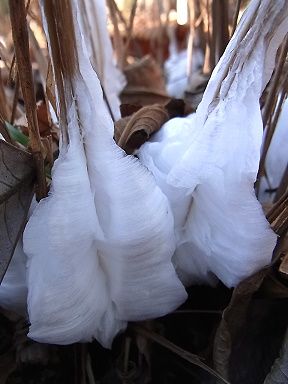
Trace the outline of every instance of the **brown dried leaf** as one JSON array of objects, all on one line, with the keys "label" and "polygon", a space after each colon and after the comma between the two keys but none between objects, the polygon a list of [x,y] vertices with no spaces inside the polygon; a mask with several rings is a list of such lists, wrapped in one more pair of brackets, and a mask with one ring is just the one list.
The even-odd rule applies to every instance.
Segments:
[{"label": "brown dried leaf", "polygon": [[279,280],[276,275],[272,273],[272,271],[268,274],[261,287],[260,292],[262,294],[267,298],[272,299],[288,299],[288,287]]},{"label": "brown dried leaf", "polygon": [[118,145],[125,150],[127,154],[133,153],[135,149],[138,149],[144,142],[148,140],[151,135],[155,132],[159,130],[164,123],[169,120],[169,114],[166,108],[162,106],[158,105],[153,105],[155,106],[143,107],[131,117],[121,135],[118,142]]},{"label": "brown dried leaf", "polygon": [[288,363],[287,365],[288,357],[288,331],[287,329],[283,344],[281,353],[280,354],[279,358],[276,359],[269,374],[267,376],[264,382],[264,384],[283,384],[288,383]]},{"label": "brown dried leaf", "polygon": [[128,87],[141,87],[158,91],[162,92],[166,92],[165,82],[163,74],[163,70],[157,61],[148,55],[142,58],[134,63],[127,66],[124,70],[124,74],[127,80]]},{"label": "brown dried leaf", "polygon": [[229,365],[232,349],[233,341],[237,336],[239,332],[245,323],[248,308],[253,295],[260,287],[269,270],[268,268],[265,268],[241,282],[234,290],[231,300],[228,306],[223,312],[221,321],[216,334],[214,342],[214,348],[213,353],[214,365],[216,369],[224,378],[229,379]]},{"label": "brown dried leaf", "polygon": [[153,104],[159,104],[163,105],[167,103],[170,99],[170,98],[165,92],[150,88],[146,88],[142,86],[127,86],[122,92],[120,96],[121,103],[126,104],[137,104],[145,106]]},{"label": "brown dried leaf", "polygon": [[33,187],[35,176],[35,172],[31,155],[9,144],[0,139],[0,230],[0,282],[1,282],[7,269],[17,243],[23,229],[27,214],[33,194]]},{"label": "brown dried leaf", "polygon": [[122,104],[121,103],[120,108],[121,116],[122,118],[130,116],[138,111],[142,108],[142,105],[123,104]]}]

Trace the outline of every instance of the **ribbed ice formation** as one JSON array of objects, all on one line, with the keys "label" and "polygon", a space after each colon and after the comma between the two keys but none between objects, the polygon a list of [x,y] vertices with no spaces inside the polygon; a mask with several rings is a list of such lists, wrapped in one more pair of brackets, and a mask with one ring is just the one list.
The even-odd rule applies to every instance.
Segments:
[{"label": "ribbed ice formation", "polygon": [[288,31],[288,12],[287,1],[252,0],[224,54],[214,71],[195,115],[187,118],[170,120],[155,136],[153,142],[144,144],[139,153],[140,159],[152,172],[168,198],[175,216],[176,225],[177,247],[173,260],[177,271],[183,282],[187,285],[197,282],[213,282],[215,275],[228,286],[235,286],[244,278],[270,262],[276,240],[276,236],[269,227],[253,189],[258,169],[263,127],[259,104],[259,98],[272,73],[277,49]]},{"label": "ribbed ice formation", "polygon": [[28,308],[31,325],[29,335],[33,339],[48,343],[66,344],[78,341],[89,341],[94,337],[106,347],[110,346],[114,336],[131,320],[141,320],[161,316],[176,308],[186,299],[186,293],[174,270],[171,260],[175,247],[173,228],[173,219],[167,199],[156,184],[152,175],[133,156],[128,156],[113,142],[113,124],[104,104],[99,81],[90,64],[79,26],[79,15],[75,1],[73,1],[77,55],[79,62],[79,69],[72,78],[73,100],[68,111],[69,145],[60,147],[60,155],[53,168],[52,187],[49,196],[41,201],[29,221],[24,234],[24,244],[28,259]]}]

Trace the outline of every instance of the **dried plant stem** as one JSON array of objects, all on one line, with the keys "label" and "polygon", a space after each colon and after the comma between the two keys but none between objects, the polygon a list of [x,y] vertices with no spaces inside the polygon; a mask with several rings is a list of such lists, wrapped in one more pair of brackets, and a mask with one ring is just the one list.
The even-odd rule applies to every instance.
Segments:
[{"label": "dried plant stem", "polygon": [[2,77],[1,68],[0,71],[0,114],[2,119],[4,120],[8,120],[9,112],[9,107],[7,101],[5,90]]},{"label": "dried plant stem", "polygon": [[183,359],[201,368],[224,383],[228,384],[230,383],[226,380],[219,374],[203,362],[199,356],[191,353],[183,349],[154,332],[140,326],[132,326],[135,333],[140,335],[145,338],[153,341],[165,348],[174,353]]},{"label": "dried plant stem", "polygon": [[[261,179],[265,174],[265,163],[268,151],[278,122],[280,114],[281,113],[283,104],[286,97],[286,93],[287,92],[283,91],[277,104],[276,108],[277,109],[272,112],[274,112],[274,116],[271,115],[268,121],[264,143],[260,160],[258,173],[257,178],[257,182],[256,180],[255,187],[256,195],[258,196],[259,195],[260,183]],[[277,100],[278,92],[274,97],[274,101],[276,105]],[[285,80],[288,86],[288,79]]]},{"label": "dried plant stem", "polygon": [[214,56],[213,64],[215,66],[224,52],[227,45],[229,41],[228,15],[228,5],[227,0],[213,0],[212,7],[212,19],[213,33],[211,31]]},{"label": "dried plant stem", "polygon": [[10,119],[10,123],[12,124],[14,123],[17,107],[19,94],[20,88],[19,76],[18,73],[17,73],[15,81],[15,87],[13,101],[11,115]]},{"label": "dried plant stem", "polygon": [[86,364],[86,368],[87,376],[89,384],[96,384],[96,383],[93,372],[92,366],[91,357],[89,353],[87,353]]},{"label": "dried plant stem", "polygon": [[284,172],[280,183],[277,189],[277,191],[275,197],[274,202],[276,202],[281,198],[288,188],[288,163]]},{"label": "dried plant stem", "polygon": [[281,84],[281,78],[288,51],[288,36],[287,36],[282,44],[281,50],[279,56],[278,62],[273,75],[271,82],[271,86],[267,100],[264,107],[263,117],[263,121],[264,127],[266,126],[270,115],[273,114],[273,107],[276,103],[275,104],[275,99],[277,99],[278,93],[279,88]]},{"label": "dried plant stem", "polygon": [[125,61],[124,56],[124,46],[120,31],[119,32],[118,22],[116,14],[116,10],[115,1],[113,0],[107,0],[107,4],[109,9],[111,19],[114,29],[114,46],[117,58],[117,61],[120,68],[123,69],[125,65],[124,66]]},{"label": "dried plant stem", "polygon": [[210,0],[206,0],[205,11],[204,22],[205,24],[206,40],[205,55],[203,67],[203,73],[206,74],[211,74],[212,71],[215,65],[212,63],[214,55],[214,53],[211,41],[211,32],[212,34],[211,27],[211,20],[210,11],[211,5]]},{"label": "dried plant stem", "polygon": [[236,29],[238,20],[239,14],[240,9],[242,0],[236,0],[236,5],[234,14],[233,19],[232,29],[231,33],[231,37],[232,37]]},{"label": "dried plant stem", "polygon": [[137,0],[133,0],[135,1],[133,2],[130,14],[129,23],[126,33],[127,35],[127,37],[124,48],[124,58],[123,56],[124,61],[123,65],[125,66],[127,62],[127,56],[130,43],[132,36],[134,21],[136,13],[137,5]]},{"label": "dried plant stem", "polygon": [[190,22],[189,28],[190,28],[188,44],[188,84],[191,84],[192,75],[193,75],[192,71],[193,53],[193,49],[195,33],[195,0],[189,0],[188,4],[189,6],[189,24]]},{"label": "dried plant stem", "polygon": [[283,43],[281,49],[278,62],[271,80],[270,90],[264,107],[263,118],[263,126],[266,127],[266,131],[264,143],[259,165],[257,180],[255,185],[256,195],[258,196],[259,192],[261,177],[263,177],[265,172],[265,163],[267,155],[275,130],[282,108],[283,103],[286,96],[285,90],[282,93],[278,104],[277,101],[281,87],[287,89],[288,84],[288,80],[284,78],[284,87],[282,82],[283,70],[287,55],[288,51],[288,36],[287,36]]},{"label": "dried plant stem", "polygon": [[29,142],[36,166],[37,180],[36,196],[38,200],[46,196],[47,192],[46,182],[44,168],[44,159],[42,153],[41,143],[36,112],[36,100],[34,92],[32,70],[29,53],[29,46],[25,4],[24,0],[10,0],[9,5],[13,39],[19,78],[26,110],[26,114],[28,122],[29,138]]},{"label": "dried plant stem", "polygon": [[270,210],[267,215],[267,218],[270,223],[272,228],[278,235],[283,237],[287,232],[288,228],[288,188],[285,193],[280,198],[273,206]]}]

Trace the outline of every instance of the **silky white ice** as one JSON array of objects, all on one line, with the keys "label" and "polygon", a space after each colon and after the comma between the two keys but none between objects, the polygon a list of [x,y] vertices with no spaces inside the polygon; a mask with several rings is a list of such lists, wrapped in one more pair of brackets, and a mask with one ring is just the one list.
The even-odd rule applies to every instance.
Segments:
[{"label": "silky white ice", "polygon": [[157,133],[151,143],[146,143],[141,149],[139,155],[141,161],[151,170],[169,199],[176,221],[177,248],[173,259],[177,272],[186,286],[196,282],[213,282],[216,276],[228,286],[235,286],[243,279],[270,262],[276,239],[266,220],[261,207],[255,196],[253,186],[257,175],[263,130],[259,99],[264,88],[271,76],[274,66],[276,51],[288,31],[288,8],[285,0],[275,2],[252,0],[224,54],[214,71],[195,115],[182,119],[174,119],[165,124],[162,132]]},{"label": "silky white ice", "polygon": [[73,99],[67,112],[69,145],[62,144],[59,157],[53,167],[52,186],[49,196],[41,201],[29,221],[24,234],[24,244],[28,259],[28,310],[31,323],[29,337],[46,343],[67,344],[79,341],[89,341],[95,338],[106,347],[110,347],[114,336],[131,320],[141,320],[161,316],[178,307],[186,298],[186,291],[177,276],[171,261],[175,246],[173,217],[166,197],[161,191],[150,172],[134,158],[126,155],[113,141],[113,123],[105,106],[99,81],[90,63],[80,26],[80,17],[76,0],[72,1],[79,68],[72,78]]}]

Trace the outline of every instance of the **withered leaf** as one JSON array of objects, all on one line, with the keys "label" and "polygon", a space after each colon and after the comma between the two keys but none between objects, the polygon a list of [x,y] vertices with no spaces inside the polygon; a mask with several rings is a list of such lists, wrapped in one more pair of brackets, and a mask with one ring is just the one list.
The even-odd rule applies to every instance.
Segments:
[{"label": "withered leaf", "polygon": [[137,105],[123,104],[120,106],[122,118],[115,123],[114,137],[119,146],[125,150],[128,155],[132,153],[148,140],[153,133],[158,131],[165,122],[174,117],[182,117],[185,112],[185,102],[181,99],[172,99],[163,106],[155,104],[148,107],[142,107]]},{"label": "withered leaf", "polygon": [[286,285],[278,279],[276,274],[271,271],[264,280],[260,290],[260,292],[265,298],[276,299],[288,299],[288,286]]},{"label": "withered leaf", "polygon": [[22,232],[25,222],[33,194],[33,187],[35,176],[35,172],[32,157],[29,153],[23,151],[9,144],[0,139],[0,283],[1,283],[13,254],[18,240]]},{"label": "withered leaf", "polygon": [[234,289],[232,297],[228,307],[224,310],[214,341],[213,355],[214,365],[216,369],[221,375],[227,379],[229,379],[229,365],[233,341],[245,323],[248,308],[254,293],[257,292],[269,270],[268,268],[265,268],[244,280]]},{"label": "withered leaf", "polygon": [[136,105],[139,104],[145,106],[157,103],[158,104],[165,104],[169,102],[170,98],[165,92],[154,89],[147,88],[139,86],[126,86],[120,95],[120,99],[122,104],[132,104]]},{"label": "withered leaf", "polygon": [[[127,154],[131,154],[134,150],[139,148],[154,132],[158,131],[165,122],[169,120],[169,114],[167,110],[164,106],[158,105],[151,105],[153,106],[142,107],[139,111],[132,115],[119,138],[118,143],[119,146],[126,151]],[[119,122],[118,127],[119,129]],[[117,122],[116,125],[117,128]]]},{"label": "withered leaf", "polygon": [[128,116],[130,116],[134,113],[138,111],[142,108],[142,105],[123,104],[122,104],[120,106],[121,117],[124,118]]},{"label": "withered leaf", "polygon": [[267,376],[264,382],[264,384],[287,384],[288,382],[288,363],[287,365],[288,359],[288,331],[287,329],[283,344],[281,353],[280,354],[279,358],[276,359],[269,374]]}]

